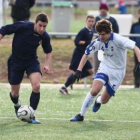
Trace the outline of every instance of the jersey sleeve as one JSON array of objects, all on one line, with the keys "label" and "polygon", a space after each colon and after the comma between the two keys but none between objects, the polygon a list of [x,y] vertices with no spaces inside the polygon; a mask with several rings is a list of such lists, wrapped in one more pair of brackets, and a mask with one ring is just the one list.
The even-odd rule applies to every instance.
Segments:
[{"label": "jersey sleeve", "polygon": [[118,37],[117,35],[117,40],[119,44],[119,45],[121,48],[130,49],[134,49],[135,45],[135,42],[131,40],[130,39],[119,35]]},{"label": "jersey sleeve", "polygon": [[18,32],[24,31],[26,29],[24,28],[26,23],[23,21],[19,21],[21,22],[15,22],[17,23],[7,25],[2,27],[0,30],[0,34],[4,35],[3,36],[12,34]]},{"label": "jersey sleeve", "polygon": [[97,42],[97,40],[96,40],[92,42],[86,47],[85,54],[87,55],[91,55],[95,53],[95,52],[99,50],[99,46]]},{"label": "jersey sleeve", "polygon": [[42,46],[44,53],[51,53],[52,51],[52,47],[50,41],[50,36],[47,34],[45,38],[44,38],[42,42]]}]

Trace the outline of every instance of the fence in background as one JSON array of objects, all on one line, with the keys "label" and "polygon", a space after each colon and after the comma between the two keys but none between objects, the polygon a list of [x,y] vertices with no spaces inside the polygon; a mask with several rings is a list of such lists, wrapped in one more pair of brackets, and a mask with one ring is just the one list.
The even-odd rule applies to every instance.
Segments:
[{"label": "fence in background", "polygon": [[[51,37],[55,37],[56,36],[62,38],[60,37],[64,37],[64,38],[68,36],[70,37],[78,35],[76,34],[78,33],[65,32],[66,33],[60,32],[51,32],[49,33]],[[126,37],[140,37],[140,34],[119,34]],[[96,36],[98,36],[98,34],[93,34]]]}]

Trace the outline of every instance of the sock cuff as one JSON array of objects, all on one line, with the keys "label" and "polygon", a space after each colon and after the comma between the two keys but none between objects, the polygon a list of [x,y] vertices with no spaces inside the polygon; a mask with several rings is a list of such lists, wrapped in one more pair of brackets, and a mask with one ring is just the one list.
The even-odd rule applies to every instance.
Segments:
[{"label": "sock cuff", "polygon": [[11,92],[9,93],[10,95],[10,97],[15,98],[19,98],[19,96],[15,97],[12,96]]},{"label": "sock cuff", "polygon": [[36,97],[40,96],[40,92],[38,93],[36,93],[32,91],[31,95],[36,96]]},{"label": "sock cuff", "polygon": [[88,96],[91,96],[89,97],[94,98],[96,96],[94,96],[89,92],[88,91]]},{"label": "sock cuff", "polygon": [[98,104],[99,103],[102,103],[101,99],[101,95],[99,96],[98,96],[96,100]]}]

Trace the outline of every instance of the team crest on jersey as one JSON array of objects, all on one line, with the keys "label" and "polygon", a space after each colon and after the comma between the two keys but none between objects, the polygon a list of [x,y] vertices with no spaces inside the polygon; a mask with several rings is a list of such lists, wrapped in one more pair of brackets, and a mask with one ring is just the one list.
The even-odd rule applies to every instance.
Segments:
[{"label": "team crest on jersey", "polygon": [[113,84],[112,87],[112,89],[115,89],[116,85]]}]

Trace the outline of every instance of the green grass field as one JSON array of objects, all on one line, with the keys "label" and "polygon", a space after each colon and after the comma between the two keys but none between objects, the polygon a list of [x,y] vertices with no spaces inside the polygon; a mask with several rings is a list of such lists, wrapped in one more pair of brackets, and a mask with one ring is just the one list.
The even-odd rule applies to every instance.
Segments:
[{"label": "green grass field", "polygon": [[[70,90],[71,95],[62,95],[58,93],[58,88],[49,88],[41,87],[41,98],[38,110],[36,113],[37,119],[43,123],[38,125],[28,124],[17,119],[14,113],[13,105],[9,97],[9,93],[10,87],[5,86],[1,86],[0,89],[1,96],[0,97],[0,140],[61,140],[139,140],[140,136],[140,107],[139,102],[140,98],[139,94],[139,90],[129,89],[121,89],[116,93],[116,97],[111,99],[109,103],[105,105],[103,105],[101,109],[96,113],[92,113],[91,108],[87,112],[84,122],[70,122],[69,119],[75,115],[80,111],[81,105],[84,99],[86,94],[89,90],[89,88],[77,88],[73,90]],[[29,87],[22,87],[20,92],[20,96],[22,103],[22,105],[29,104],[29,99],[31,88]]]}]

